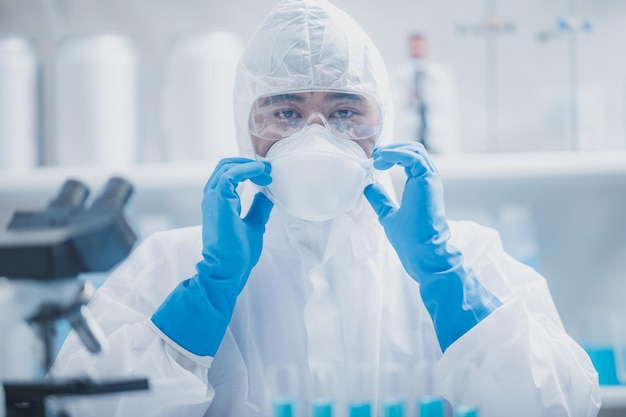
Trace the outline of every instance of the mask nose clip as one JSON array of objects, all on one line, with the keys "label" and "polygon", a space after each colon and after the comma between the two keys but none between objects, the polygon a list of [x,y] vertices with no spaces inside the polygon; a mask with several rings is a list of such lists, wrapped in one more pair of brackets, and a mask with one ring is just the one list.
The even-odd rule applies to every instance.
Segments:
[{"label": "mask nose clip", "polygon": [[311,114],[304,124],[304,127],[308,127],[314,124],[322,126],[329,130],[330,130],[330,126],[328,122],[324,116],[321,113],[317,112],[312,114]]}]

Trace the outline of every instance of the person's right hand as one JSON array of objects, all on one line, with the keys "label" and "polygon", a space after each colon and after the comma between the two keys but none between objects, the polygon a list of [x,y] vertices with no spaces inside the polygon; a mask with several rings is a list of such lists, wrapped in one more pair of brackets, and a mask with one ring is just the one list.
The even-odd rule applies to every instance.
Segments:
[{"label": "person's right hand", "polygon": [[445,216],[442,181],[436,168],[423,145],[416,143],[395,143],[375,149],[373,155],[375,168],[383,170],[396,165],[403,166],[407,177],[399,208],[388,196],[381,184],[372,184],[365,188],[364,194],[377,214],[388,238],[408,274],[420,284],[420,293],[425,306],[431,316],[443,352],[455,341],[501,305],[501,301],[483,286],[473,271],[466,265],[462,252],[449,243],[451,232]]},{"label": "person's right hand", "polygon": [[203,258],[196,266],[197,274],[177,286],[153,315],[152,321],[166,336],[191,353],[201,356],[214,356],[224,335],[234,309],[236,299],[243,288],[252,269],[258,261],[261,253],[263,235],[273,204],[263,193],[257,193],[246,217],[241,218],[241,202],[236,190],[238,184],[248,179],[260,186],[268,185],[271,181],[269,164],[245,158],[228,158],[220,161],[205,186],[202,207],[202,222]]}]

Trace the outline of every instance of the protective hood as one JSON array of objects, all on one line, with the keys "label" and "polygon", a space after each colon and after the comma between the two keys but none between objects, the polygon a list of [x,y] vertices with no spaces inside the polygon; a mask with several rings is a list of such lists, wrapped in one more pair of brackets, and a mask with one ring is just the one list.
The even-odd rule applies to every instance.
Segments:
[{"label": "protective hood", "polygon": [[234,114],[240,156],[255,157],[248,131],[248,122],[253,102],[260,96],[305,89],[340,90],[370,94],[378,100],[381,109],[382,131],[377,143],[389,143],[393,134],[392,105],[388,76],[382,57],[370,38],[350,16],[326,0],[283,0],[274,7],[251,38],[242,55],[237,71],[234,93]]}]

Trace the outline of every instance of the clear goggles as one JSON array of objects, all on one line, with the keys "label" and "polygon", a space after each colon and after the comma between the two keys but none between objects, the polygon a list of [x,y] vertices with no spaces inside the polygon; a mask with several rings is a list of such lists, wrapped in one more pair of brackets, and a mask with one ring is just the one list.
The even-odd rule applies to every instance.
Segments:
[{"label": "clear goggles", "polygon": [[263,139],[275,141],[289,137],[300,131],[306,126],[317,123],[322,124],[331,131],[334,136],[345,139],[356,140],[374,138],[380,133],[381,117],[381,111],[377,101],[374,97],[364,94],[358,94],[341,91],[316,90],[306,91],[296,91],[260,97],[254,102],[250,117],[250,134]]}]

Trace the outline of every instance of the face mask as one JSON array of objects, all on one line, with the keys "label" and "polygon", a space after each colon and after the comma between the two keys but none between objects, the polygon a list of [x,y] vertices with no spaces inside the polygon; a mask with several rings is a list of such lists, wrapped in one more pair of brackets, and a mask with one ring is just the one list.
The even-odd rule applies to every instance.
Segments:
[{"label": "face mask", "polygon": [[288,138],[276,142],[269,150],[266,157],[260,159],[270,161],[272,182],[266,188],[266,194],[278,206],[295,217],[311,221],[325,221],[346,213],[356,206],[362,195],[365,187],[373,182],[373,161],[369,159],[362,148],[353,141],[334,137],[326,127],[315,124],[307,127]]}]

